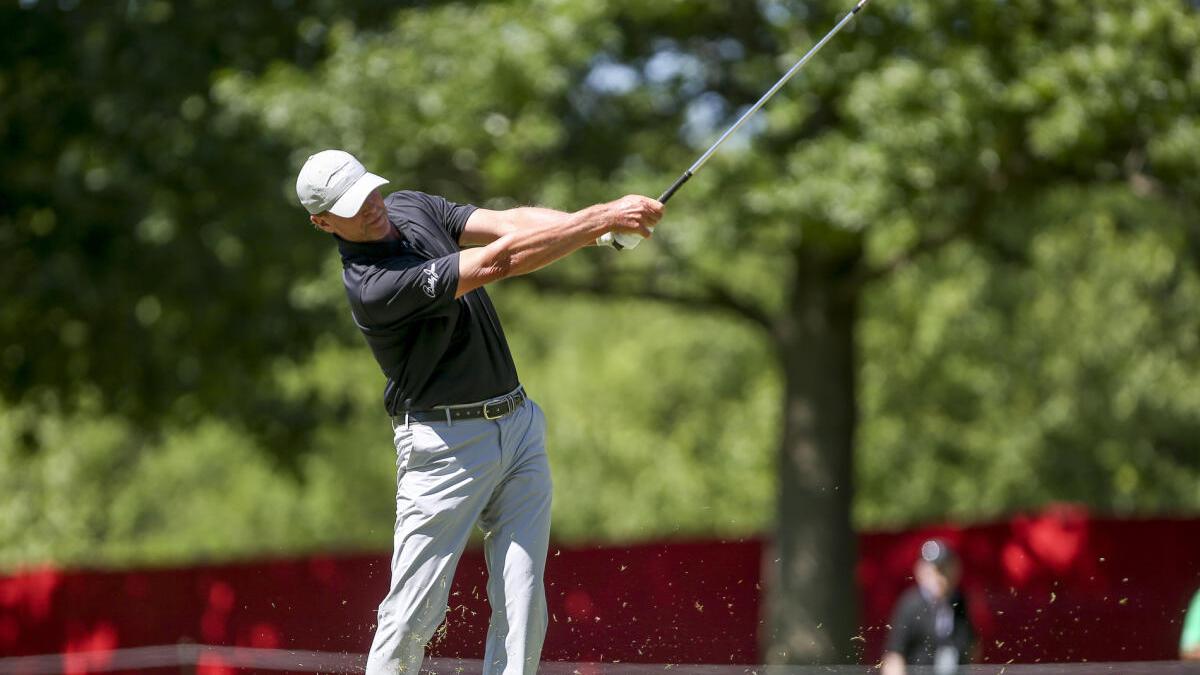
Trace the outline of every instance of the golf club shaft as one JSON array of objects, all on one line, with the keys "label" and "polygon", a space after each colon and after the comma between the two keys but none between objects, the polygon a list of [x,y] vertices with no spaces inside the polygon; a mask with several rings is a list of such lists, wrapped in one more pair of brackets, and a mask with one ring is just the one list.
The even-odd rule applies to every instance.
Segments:
[{"label": "golf club shaft", "polygon": [[833,37],[866,5],[869,0],[860,0],[856,6],[830,31],[798,61],[749,109],[710,146],[662,195],[659,201],[664,203],[693,175],[704,165],[722,143],[771,98]]},{"label": "golf club shaft", "polygon": [[[849,12],[817,43],[778,80],[768,91],[712,144],[687,170],[683,172],[657,200],[665,204],[708,160],[722,143],[771,98],[831,39],[867,4],[870,0],[859,0],[855,7]],[[631,248],[641,241],[640,237],[632,234],[632,238],[620,237],[605,241],[603,237],[600,243],[610,243],[617,248]]]}]

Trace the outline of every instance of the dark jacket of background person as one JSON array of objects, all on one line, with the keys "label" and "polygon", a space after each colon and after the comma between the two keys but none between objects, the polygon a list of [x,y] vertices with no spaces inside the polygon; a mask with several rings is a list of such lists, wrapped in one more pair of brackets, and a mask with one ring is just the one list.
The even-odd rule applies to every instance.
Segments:
[{"label": "dark jacket of background person", "polygon": [[891,621],[891,629],[884,647],[886,651],[900,653],[907,665],[934,665],[938,650],[945,647],[954,649],[957,653],[957,663],[961,664],[969,662],[975,638],[975,633],[969,618],[966,601],[960,591],[956,590],[947,598],[946,603],[941,609],[915,585],[902,594],[895,607]]}]

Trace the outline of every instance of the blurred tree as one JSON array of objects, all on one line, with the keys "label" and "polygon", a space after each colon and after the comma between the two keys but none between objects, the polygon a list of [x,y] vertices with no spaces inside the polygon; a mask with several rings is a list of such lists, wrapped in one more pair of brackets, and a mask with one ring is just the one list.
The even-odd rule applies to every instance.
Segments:
[{"label": "blurred tree", "polygon": [[1175,513],[1200,506],[1200,310],[1200,280],[1184,234],[1195,222],[1171,204],[1137,197],[1122,185],[1085,188],[1070,186],[1042,191],[1036,204],[1008,214],[1038,225],[1015,263],[999,262],[968,242],[955,242],[917,266],[907,266],[867,293],[860,338],[863,355],[860,402],[864,420],[859,441],[857,521],[878,526],[902,526],[917,520],[976,519],[983,515],[1038,508],[1054,500],[1089,504],[1114,514]]},{"label": "blurred tree", "polygon": [[[377,370],[356,350],[347,355],[338,342],[360,343],[344,315],[341,289],[327,283],[338,262],[327,242],[309,232],[278,169],[299,157],[252,122],[229,115],[212,100],[210,83],[218,67],[252,75],[278,59],[304,70],[324,57],[330,25],[341,20],[369,28],[396,5],[368,0],[348,4],[320,1],[234,7],[202,2],[129,2],[116,6],[26,1],[0,10],[15,36],[0,52],[0,239],[10,251],[0,272],[6,293],[0,317],[0,472],[9,487],[0,500],[5,545],[0,563],[122,564],[302,551],[310,547],[374,547],[387,540],[393,509],[385,493],[365,488],[391,481],[377,450],[386,444],[378,406]],[[763,346],[738,329],[663,313],[630,307],[626,320],[593,317],[579,304],[555,315],[578,320],[576,344],[611,339],[596,324],[630,338],[633,326],[670,325],[652,357],[670,372],[654,387],[641,387],[639,406],[653,421],[632,415],[619,429],[598,418],[555,430],[556,444],[576,449],[558,474],[568,493],[556,502],[557,535],[581,540],[643,535],[757,532],[772,479],[761,463],[774,420],[761,414],[736,431],[697,411],[740,397],[734,408],[747,417],[773,395],[774,374],[761,367]],[[588,405],[622,389],[643,367],[639,360],[615,371],[562,377],[579,352],[536,343],[548,365],[523,369],[528,381],[564,393],[547,406]],[[594,473],[603,472],[672,519],[666,533],[642,509],[618,513],[603,507],[628,501],[629,492],[594,493]],[[696,386],[705,373],[676,366],[678,355],[721,362],[722,391]],[[672,481],[647,482],[636,448],[658,445],[657,463],[672,468]],[[627,456],[590,452],[609,439],[629,449]],[[671,428],[658,426],[658,414],[690,421]],[[286,514],[287,528],[276,528],[270,513]],[[694,329],[710,335],[702,346],[688,336]],[[272,459],[286,459],[291,472],[279,473]],[[665,395],[684,387],[692,397]]]},{"label": "blurred tree", "polygon": [[11,567],[48,561],[89,567],[134,561],[161,563],[226,558],[233,547],[244,553],[267,553],[283,549],[302,550],[319,538],[296,483],[277,474],[270,460],[249,436],[215,419],[155,443],[122,419],[100,415],[94,403],[81,403],[72,413],[50,414],[43,407],[23,406],[4,410],[0,418],[0,537],[0,565]]},{"label": "blurred tree", "polygon": [[[768,656],[773,661],[822,661],[843,659],[855,629],[852,527],[858,326],[864,288],[951,242],[967,242],[981,262],[1025,266],[1039,234],[1103,188],[1143,211],[1171,213],[1163,227],[1195,217],[1200,119],[1193,105],[1200,83],[1200,20],[1191,6],[1178,0],[1091,2],[977,1],[874,6],[673,203],[658,243],[626,256],[597,253],[531,279],[539,289],[656,299],[697,310],[722,312],[763,330],[784,374],[779,500]],[[497,194],[492,206],[533,201],[568,208],[628,191],[651,192],[667,183],[742,106],[750,102],[849,7],[833,2],[720,2],[534,1],[403,13],[390,33],[356,35],[348,25],[334,30],[331,56],[313,75],[281,67],[262,80],[230,76],[217,89],[231,110],[250,113],[305,147],[340,146],[356,152],[397,182],[467,200]],[[1044,204],[1071,186],[1080,191],[1064,210],[1043,210]],[[904,481],[905,467],[888,469],[885,485]],[[901,351],[912,336],[891,335],[890,347]],[[966,406],[949,414],[970,417]]]},{"label": "blurred tree", "polygon": [[[260,383],[290,404],[309,400],[316,409],[341,408],[305,439],[293,470],[281,472],[250,431],[211,416],[199,424],[171,424],[153,435],[85,400],[73,412],[33,403],[0,409],[0,569],[35,564],[86,566],[186,564],[193,561],[353,550],[377,551],[390,545],[394,517],[394,463],[389,453],[391,430],[380,416],[380,372],[357,339],[345,344],[337,335],[321,337],[310,354],[277,361]],[[524,382],[549,412],[549,441],[556,491],[554,503],[555,541],[574,545],[642,539],[757,536],[768,524],[773,483],[770,467],[778,379],[764,345],[747,328],[645,302],[606,308],[574,299],[536,296],[528,289],[510,285],[494,296],[507,323]],[[643,348],[657,375],[647,382],[646,361],[631,359],[599,369],[592,355],[615,347]],[[744,421],[735,426],[704,412],[716,406]],[[618,426],[603,412],[626,406],[630,409]],[[334,301],[342,302],[337,284],[324,284]],[[695,369],[695,362],[713,363],[713,368]]]},{"label": "blurred tree", "polygon": [[[659,238],[629,255],[597,250],[498,293],[517,350],[540,354],[525,378],[557,393],[559,437],[574,452],[561,476],[571,517],[558,521],[574,537],[634,535],[656,516],[715,532],[760,507],[765,482],[755,449],[780,422],[778,529],[770,660],[838,660],[854,643],[852,501],[860,523],[898,523],[950,513],[971,517],[1066,496],[1121,510],[1194,503],[1198,465],[1196,228],[1200,27],[1193,2],[972,2],[871,6],[674,200]],[[670,2],[539,0],[405,11],[390,25],[382,3],[268,3],[231,7],[197,1],[100,5],[24,2],[0,10],[12,38],[0,51],[0,234],[7,254],[0,272],[0,393],[19,404],[0,416],[1,524],[10,559],[86,559],[88,542],[154,557],[371,541],[392,517],[387,501],[347,501],[389,481],[359,452],[378,402],[359,386],[374,367],[316,336],[351,340],[329,243],[305,230],[291,194],[292,173],[309,150],[334,145],[354,150],[395,183],[500,207],[530,201],[568,209],[622,193],[659,191],[848,8],[830,1]],[[638,304],[596,317],[591,306],[531,301],[536,290],[661,301],[714,317],[685,321]],[[246,429],[298,463],[304,494],[265,465]],[[654,506],[635,518],[628,492],[591,493],[601,472]],[[627,406],[620,423],[589,411]],[[173,424],[161,442],[138,429]],[[783,387],[764,364],[764,351],[777,359]],[[783,404],[762,415],[763,399],[779,392]]]},{"label": "blurred tree", "polygon": [[191,422],[209,414],[244,420],[274,448],[290,448],[310,427],[311,416],[255,385],[273,357],[307,351],[314,336],[327,328],[332,315],[289,293],[295,279],[315,275],[327,251],[308,237],[282,247],[297,222],[271,217],[290,199],[277,180],[278,167],[288,161],[288,147],[223,114],[209,95],[211,80],[218,66],[256,71],[277,58],[306,67],[322,55],[327,21],[343,16],[370,24],[394,3],[362,2],[347,10],[330,1],[255,3],[172,2],[60,3],[33,1],[5,4],[0,19],[11,35],[0,48],[0,246],[6,251],[0,277],[6,296],[0,316],[0,396],[10,402],[55,400],[67,408],[83,398],[145,426],[155,427],[164,415]]}]

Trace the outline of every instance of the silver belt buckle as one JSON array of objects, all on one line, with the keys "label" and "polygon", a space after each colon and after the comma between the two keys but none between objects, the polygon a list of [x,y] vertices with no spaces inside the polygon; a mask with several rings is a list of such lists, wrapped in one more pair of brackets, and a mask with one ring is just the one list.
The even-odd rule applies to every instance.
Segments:
[{"label": "silver belt buckle", "polygon": [[[506,397],[501,399],[497,399],[493,401],[486,402],[483,406],[483,415],[486,420],[492,420],[500,418],[512,411],[511,401]],[[501,412],[495,415],[491,415],[488,407],[494,405],[501,406],[508,404],[507,409],[501,408]]]}]

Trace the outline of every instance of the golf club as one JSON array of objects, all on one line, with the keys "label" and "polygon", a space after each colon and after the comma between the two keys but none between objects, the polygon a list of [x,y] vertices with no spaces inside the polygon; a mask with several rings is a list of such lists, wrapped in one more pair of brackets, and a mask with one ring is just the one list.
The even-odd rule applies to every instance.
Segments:
[{"label": "golf club", "polygon": [[[810,58],[817,52],[835,35],[867,4],[870,0],[859,0],[856,6],[848,13],[815,45],[798,61],[748,110],[728,129],[686,170],[672,184],[657,200],[665,204],[683,184],[687,182],[707,161],[721,144],[730,136],[750,117],[758,110],[803,67]],[[619,234],[607,233],[597,240],[597,245],[610,245],[619,250],[635,248],[644,239],[636,234]]]}]

